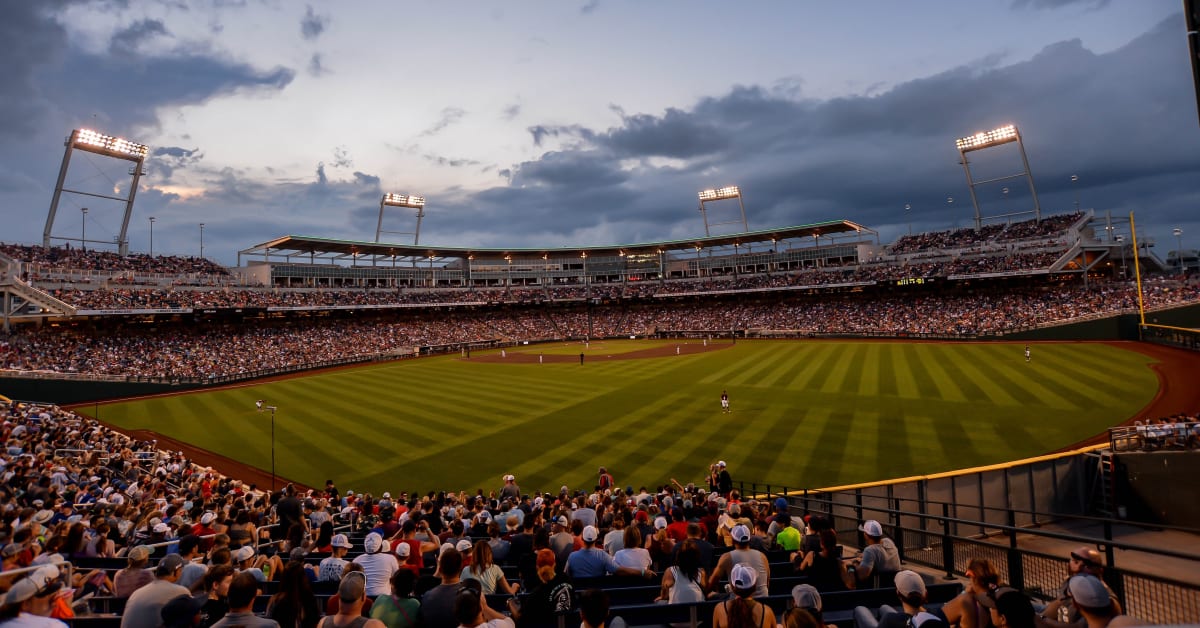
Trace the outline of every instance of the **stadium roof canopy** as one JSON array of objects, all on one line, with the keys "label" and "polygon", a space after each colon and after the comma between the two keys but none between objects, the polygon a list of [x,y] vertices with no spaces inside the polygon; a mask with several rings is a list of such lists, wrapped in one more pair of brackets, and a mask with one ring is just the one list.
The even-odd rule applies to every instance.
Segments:
[{"label": "stadium roof canopy", "polygon": [[820,238],[830,238],[831,243],[858,237],[865,233],[879,238],[874,230],[847,220],[837,220],[805,225],[680,240],[614,245],[535,248],[499,248],[422,245],[345,240],[305,236],[286,235],[239,251],[239,266],[243,256],[253,259],[320,259],[325,261],[355,258],[359,260],[375,258],[388,259],[466,258],[527,260],[568,257],[610,257],[630,255],[656,255],[660,253],[691,252],[697,249],[727,248],[732,249],[742,246],[790,240],[811,241],[815,245]]}]

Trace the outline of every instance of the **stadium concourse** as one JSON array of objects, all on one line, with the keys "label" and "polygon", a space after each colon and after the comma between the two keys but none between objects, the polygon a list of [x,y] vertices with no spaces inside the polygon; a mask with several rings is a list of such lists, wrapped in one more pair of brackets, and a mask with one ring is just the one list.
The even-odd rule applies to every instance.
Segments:
[{"label": "stadium concourse", "polygon": [[[226,615],[246,626],[258,614],[284,625],[315,626],[319,617],[345,611],[382,620],[386,626],[467,626],[480,613],[508,626],[510,612],[520,626],[598,625],[608,612],[634,625],[701,622],[741,605],[770,607],[785,627],[889,623],[890,604],[912,615],[924,610],[945,624],[979,623],[1003,595],[1015,625],[1035,625],[1034,607],[1025,594],[1003,590],[1004,576],[986,557],[971,558],[966,586],[903,570],[895,544],[877,521],[862,521],[858,534],[841,537],[823,517],[797,512],[787,499],[745,500],[716,472],[706,485],[681,484],[621,489],[602,468],[595,487],[528,494],[511,475],[494,487],[466,492],[385,492],[379,497],[340,490],[332,480],[316,491],[290,486],[271,494],[193,463],[180,452],[159,450],[157,442],[137,441],[57,406],[0,400],[4,449],[0,453],[0,553],[2,564],[0,617],[33,621],[46,614],[84,626],[151,625],[212,626]],[[1120,613],[1101,583],[1102,554],[1086,548],[1066,587],[1074,594],[1059,616],[1101,618]],[[859,555],[841,561],[842,542],[862,548]],[[468,605],[459,590],[474,580]]]}]

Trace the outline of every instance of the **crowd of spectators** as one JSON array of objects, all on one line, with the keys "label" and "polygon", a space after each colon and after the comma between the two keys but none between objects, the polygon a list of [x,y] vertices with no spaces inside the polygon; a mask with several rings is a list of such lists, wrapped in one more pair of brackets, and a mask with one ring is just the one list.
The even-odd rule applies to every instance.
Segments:
[{"label": "crowd of spectators", "polygon": [[691,280],[652,281],[586,286],[467,289],[463,288],[387,290],[383,289],[257,289],[228,287],[217,289],[174,289],[118,287],[62,288],[48,290],[52,295],[78,308],[87,310],[245,308],[305,308],[486,303],[535,303],[590,300],[601,301],[650,299],[658,296],[739,290],[761,290],[820,286],[837,284],[885,282],[917,277],[928,278],[1003,272],[1028,272],[1047,268],[1062,255],[1062,251],[1039,251],[1026,253],[965,256],[950,260],[894,264],[878,264],[815,268],[785,273],[745,275]]},{"label": "crowd of spectators", "polygon": [[[667,300],[578,308],[514,307],[503,309],[467,307],[438,313],[418,308],[373,316],[234,323],[187,324],[72,326],[18,330],[0,338],[0,369],[155,377],[212,378],[255,373],[266,368],[287,369],[385,354],[404,355],[419,347],[494,341],[514,342],[573,337],[613,337],[661,332],[748,330],[797,334],[838,334],[975,336],[1000,333],[1136,308],[1136,287],[1127,283],[1105,282],[1085,287],[1075,284],[954,293],[920,291],[877,294],[820,295],[792,294],[765,300]],[[1163,281],[1144,284],[1147,308],[1200,300],[1200,286]]]},{"label": "crowd of spectators", "polygon": [[169,275],[181,275],[198,274],[214,276],[224,276],[229,274],[224,267],[208,259],[188,256],[160,255],[155,256],[139,253],[120,255],[114,252],[99,250],[86,250],[69,246],[44,248],[40,246],[0,243],[0,253],[23,263],[48,269],[85,270],[108,272],[128,271]]},{"label": "crowd of spectators", "polygon": [[[596,485],[584,489],[522,490],[510,474],[498,490],[446,491],[342,492],[331,479],[322,490],[287,486],[268,492],[193,463],[181,452],[161,451],[155,442],[135,440],[56,406],[0,401],[3,479],[0,483],[0,620],[47,627],[89,612],[95,603],[120,604],[123,626],[277,626],[358,625],[377,628],[530,627],[554,624],[557,613],[579,609],[585,626],[602,626],[609,619],[606,589],[641,586],[648,599],[667,605],[713,601],[713,626],[776,626],[769,598],[781,584],[790,603],[779,609],[781,627],[822,626],[822,596],[882,585],[896,588],[903,610],[856,608],[856,621],[884,625],[924,615],[945,625],[983,625],[985,615],[998,625],[1033,626],[1034,607],[1028,598],[1012,599],[994,566],[984,558],[970,559],[966,590],[942,606],[925,608],[926,579],[902,567],[898,548],[877,520],[863,520],[854,539],[840,539],[832,521],[819,514],[793,517],[788,499],[744,499],[734,487],[724,460],[714,464],[701,482],[623,489],[603,466]],[[1122,609],[1100,581],[1104,557],[1084,547],[1072,554],[1063,598],[1042,611],[1070,619],[1071,613],[1119,615]],[[67,562],[100,564],[96,569],[59,570]],[[857,556],[842,556],[844,541],[862,548]],[[507,607],[488,607],[499,593],[510,597]]]},{"label": "crowd of spectators", "polygon": [[1032,219],[1016,223],[985,225],[977,232],[974,227],[935,232],[927,232],[902,236],[889,247],[889,252],[894,255],[906,255],[930,250],[979,248],[991,243],[1002,243],[1026,240],[1049,239],[1062,234],[1065,229],[1079,220],[1083,214],[1079,212],[1046,217],[1040,220]]}]

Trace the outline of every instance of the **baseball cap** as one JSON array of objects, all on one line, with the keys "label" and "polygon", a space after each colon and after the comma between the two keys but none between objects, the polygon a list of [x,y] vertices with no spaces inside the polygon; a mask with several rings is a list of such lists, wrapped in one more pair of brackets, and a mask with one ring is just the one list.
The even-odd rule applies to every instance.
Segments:
[{"label": "baseball cap", "polygon": [[22,544],[13,543],[9,543],[0,550],[0,554],[5,558],[9,558],[18,554],[22,551],[23,547]]},{"label": "baseball cap", "polygon": [[46,565],[32,572],[29,576],[14,583],[3,600],[5,605],[18,604],[36,596],[46,596],[58,591],[62,586],[58,568],[52,565]]},{"label": "baseball cap", "polygon": [[458,541],[455,547],[459,552],[468,552],[472,550],[473,546],[473,542],[467,539],[463,539]]},{"label": "baseball cap", "polygon": [[901,596],[907,596],[915,593],[926,594],[926,586],[922,577],[918,574],[910,570],[904,570],[896,573],[894,581],[897,591]]},{"label": "baseball cap", "polygon": [[142,545],[131,548],[127,554],[128,559],[132,562],[140,562],[148,560],[152,552],[150,547]]},{"label": "baseball cap", "polygon": [[1068,582],[1068,591],[1075,603],[1082,607],[1093,609],[1103,609],[1111,605],[1111,599],[1107,590],[1102,582],[1095,576],[1088,574],[1080,574],[1071,577]]},{"label": "baseball cap", "polygon": [[155,569],[156,575],[169,575],[173,573],[177,570],[183,567],[186,562],[179,554],[173,553],[167,555],[159,561]]},{"label": "baseball cap", "polygon": [[635,520],[639,522],[645,522],[649,521],[649,517],[648,513],[644,510],[638,510],[635,514]]},{"label": "baseball cap", "polygon": [[38,511],[32,516],[31,521],[35,523],[44,524],[50,521],[54,515],[53,511],[44,509]]},{"label": "baseball cap", "polygon": [[743,564],[738,563],[732,569],[730,575],[730,583],[734,588],[743,590],[752,588],[756,586],[757,575],[754,569]]},{"label": "baseball cap", "polygon": [[725,461],[721,460],[722,461],[718,461],[717,464],[720,467],[725,467],[727,466]]},{"label": "baseball cap", "polygon": [[596,527],[589,525],[585,526],[581,534],[582,539],[584,542],[591,543],[596,541],[598,537],[598,531]]},{"label": "baseball cap", "polygon": [[383,540],[381,535],[372,531],[364,538],[364,548],[367,553],[376,553],[382,550],[383,544]]},{"label": "baseball cap", "polygon": [[559,516],[555,521],[556,524],[565,527],[569,526],[569,522],[565,516]]},{"label": "baseball cap", "polygon": [[160,523],[155,525],[153,529],[154,533],[166,534],[170,533],[171,529],[169,525],[165,523]]},{"label": "baseball cap", "polygon": [[654,526],[656,530],[664,529],[668,527],[668,523],[665,517],[660,516],[655,518],[654,522]]},{"label": "baseball cap", "polygon": [[881,524],[875,520],[867,520],[857,528],[868,536],[873,537],[883,537],[883,530]]},{"label": "baseball cap", "polygon": [[934,614],[925,611],[921,611],[912,617],[911,624],[914,628],[919,628],[924,625],[927,628],[933,628],[939,626],[947,626],[946,622]]},{"label": "baseball cap", "polygon": [[438,553],[439,556],[444,553],[451,550],[456,550],[455,544],[448,542],[441,544]]},{"label": "baseball cap", "polygon": [[787,499],[783,497],[780,497],[775,500],[775,505],[776,509],[780,510],[784,510],[788,509],[789,505]]},{"label": "baseball cap", "polygon": [[477,516],[480,521],[485,523],[491,521],[492,517],[490,513],[486,510],[482,510]]},{"label": "baseball cap", "polygon": [[233,555],[234,562],[242,562],[248,560],[254,557],[255,551],[252,546],[243,546],[235,551]]},{"label": "baseball cap", "polygon": [[289,553],[289,560],[294,561],[303,561],[307,553],[302,547],[296,547],[291,549]]},{"label": "baseball cap", "polygon": [[514,476],[510,474],[506,474],[503,478],[504,481],[515,481],[515,477]]},{"label": "baseball cap", "polygon": [[214,521],[216,517],[215,513],[211,512],[206,512],[200,517],[200,522],[202,525],[206,525],[210,524]]},{"label": "baseball cap", "polygon": [[331,540],[331,546],[341,548],[351,548],[352,544],[346,534],[335,534]]},{"label": "baseball cap", "polygon": [[810,610],[821,611],[822,607],[822,600],[819,592],[813,585],[807,584],[799,584],[792,588],[791,594],[795,607]]},{"label": "baseball cap", "polygon": [[391,495],[390,492],[387,492],[385,491],[382,496],[383,499],[391,499]]},{"label": "baseball cap", "polygon": [[397,544],[395,550],[395,554],[400,557],[408,557],[411,552],[411,546],[407,543],[401,542]]},{"label": "baseball cap", "polygon": [[733,527],[730,534],[734,541],[740,543],[748,542],[751,535],[748,527],[744,525],[738,525]]}]

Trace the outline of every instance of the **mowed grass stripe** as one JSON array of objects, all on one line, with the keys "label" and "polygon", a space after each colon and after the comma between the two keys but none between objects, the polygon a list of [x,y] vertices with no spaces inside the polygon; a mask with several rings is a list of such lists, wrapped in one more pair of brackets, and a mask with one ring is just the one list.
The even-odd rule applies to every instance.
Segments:
[{"label": "mowed grass stripe", "polygon": [[945,354],[949,363],[958,371],[962,380],[970,382],[980,390],[991,404],[1002,406],[1023,406],[1022,402],[1012,395],[978,366],[978,356],[967,350],[967,345],[952,346]]},{"label": "mowed grass stripe", "polygon": [[[942,351],[936,351],[931,344],[914,345],[914,353],[923,370],[929,374],[940,398],[944,400],[959,402],[966,402],[967,398],[943,367],[940,362]],[[934,356],[935,350],[938,355]]]},{"label": "mowed grass stripe", "polygon": [[828,368],[827,363],[832,360],[837,348],[837,343],[818,343],[816,351],[810,351],[806,358],[808,364],[792,377],[787,386],[788,390],[815,390],[814,378],[824,369]]},{"label": "mowed grass stripe", "polygon": [[764,478],[790,478],[790,486],[802,486],[800,475],[808,459],[815,455],[816,440],[814,434],[828,417],[828,412],[822,408],[798,408],[787,414],[785,423],[776,422],[779,427],[774,442],[779,448],[772,454],[767,454],[772,461]]},{"label": "mowed grass stripe", "polygon": [[831,411],[815,436],[814,455],[809,457],[802,468],[800,478],[804,486],[828,486],[836,482],[836,478],[857,476],[856,470],[845,469],[844,454],[850,441],[852,414],[846,411],[836,410]]},{"label": "mowed grass stripe", "polygon": [[1030,364],[1024,362],[1024,358],[999,360],[993,362],[991,372],[996,378],[1006,380],[1009,384],[1009,389],[1026,393],[1033,397],[1036,404],[1059,410],[1077,410],[1082,409],[1067,399],[1056,391],[1045,385],[1035,377],[1037,370],[1029,368]]},{"label": "mowed grass stripe", "polygon": [[857,388],[857,378],[861,376],[864,345],[850,344],[842,353],[829,371],[829,375],[821,388],[821,392],[832,393],[839,393],[846,392],[848,388]]},{"label": "mowed grass stripe", "polygon": [[762,344],[750,345],[744,344],[739,347],[732,347],[719,352],[723,358],[724,366],[716,368],[706,376],[700,379],[699,383],[710,384],[718,384],[726,381],[730,378],[757,363],[760,358],[760,350],[767,346]]},{"label": "mowed grass stripe", "polygon": [[774,345],[760,352],[759,358],[751,368],[747,368],[739,375],[730,379],[728,383],[733,386],[746,385],[763,385],[763,378],[783,364],[788,362],[791,357],[782,345]]},{"label": "mowed grass stripe", "polygon": [[914,373],[912,365],[904,351],[904,345],[890,343],[885,346],[892,359],[893,364],[891,372],[896,381],[897,395],[904,399],[918,399],[922,397],[918,383],[918,374]]},{"label": "mowed grass stripe", "polygon": [[[1148,360],[1142,355],[1133,353],[1134,360],[1114,360],[1113,354],[1103,357],[1093,356],[1088,345],[1072,347],[1073,351],[1057,350],[1039,350],[1033,357],[1034,361],[1040,364],[1045,362],[1051,367],[1091,390],[1107,392],[1118,399],[1145,389],[1150,378],[1157,380],[1153,372],[1146,368]],[[1113,369],[1120,369],[1124,376],[1120,378],[1105,378],[1104,374]]]},{"label": "mowed grass stripe", "polygon": [[1014,400],[1015,405],[1026,406],[1041,406],[1046,405],[1038,395],[1020,386],[1019,381],[1003,374],[1007,369],[1003,361],[996,359],[999,357],[993,346],[980,344],[969,344],[963,346],[965,359],[963,363],[970,364],[982,379],[977,381],[984,381],[993,383],[997,389],[1002,390]]},{"label": "mowed grass stripe", "polygon": [[762,385],[768,388],[778,388],[785,385],[784,382],[791,382],[798,373],[805,368],[817,349],[816,344],[792,342],[793,343],[781,344],[781,348],[787,351],[789,357],[787,363],[773,373],[763,378]]},{"label": "mowed grass stripe", "polygon": [[876,343],[864,344],[863,360],[858,379],[857,394],[864,397],[876,397],[880,391],[881,346]]},{"label": "mowed grass stripe", "polygon": [[[704,412],[697,408],[691,408],[691,412],[680,413],[672,427],[655,431],[644,440],[629,448],[625,455],[617,459],[616,464],[634,477],[653,478],[653,484],[665,483],[680,470],[695,472],[698,460],[689,444],[696,441],[689,432],[689,423],[694,423],[694,417],[690,422],[688,417],[704,416]],[[721,419],[714,419],[710,421],[718,429],[728,430],[731,426]],[[737,457],[730,454],[729,458],[736,461]],[[718,413],[722,418],[728,415]],[[685,466],[684,461],[692,461]]]},{"label": "mowed grass stripe", "polygon": [[917,351],[919,343],[906,343],[898,346],[905,362],[913,371],[913,377],[918,388],[920,399],[941,399],[939,387],[935,382],[935,375],[924,368]]}]

